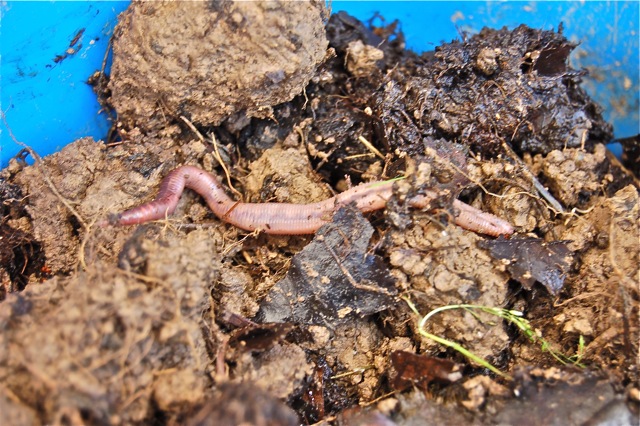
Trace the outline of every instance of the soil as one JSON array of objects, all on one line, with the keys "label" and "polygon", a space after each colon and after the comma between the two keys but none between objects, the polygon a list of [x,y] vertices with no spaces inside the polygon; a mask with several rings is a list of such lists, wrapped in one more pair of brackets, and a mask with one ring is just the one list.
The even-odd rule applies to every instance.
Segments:
[{"label": "soil", "polygon": [[[639,414],[639,180],[604,148],[613,131],[580,85],[582,71],[569,68],[567,56],[575,46],[555,31],[491,29],[420,55],[406,50],[397,24],[371,29],[344,13],[328,15],[323,2],[135,3],[121,17],[113,43],[114,61],[110,79],[101,75],[96,88],[117,114],[112,141],[80,140],[30,166],[15,160],[1,172],[0,410],[9,424],[421,424],[633,424]],[[105,216],[152,199],[164,175],[181,164],[199,165],[233,186],[230,193],[243,201],[304,203],[322,200],[359,182],[402,176],[385,211],[365,215],[346,208],[314,236],[249,235],[215,218],[196,194],[186,191],[174,215],[156,223],[120,228],[95,226]],[[471,233],[452,224],[455,197],[510,221],[517,231],[508,241]],[[420,318],[436,308],[463,304],[521,311],[531,328],[529,336],[510,322],[476,309],[441,310],[421,329]],[[441,195],[424,210],[409,209],[403,200],[429,187]],[[441,342],[454,341],[500,370],[491,370]]]}]

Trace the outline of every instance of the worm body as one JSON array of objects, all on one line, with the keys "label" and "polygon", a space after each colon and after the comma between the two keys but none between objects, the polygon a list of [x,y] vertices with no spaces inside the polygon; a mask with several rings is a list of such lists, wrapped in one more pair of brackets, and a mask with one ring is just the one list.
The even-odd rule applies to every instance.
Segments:
[{"label": "worm body", "polygon": [[[217,179],[209,173],[194,166],[182,166],[169,173],[162,183],[157,197],[152,201],[119,214],[110,216],[109,223],[113,225],[133,225],[164,218],[173,213],[185,188],[192,189],[204,198],[210,209],[222,220],[244,230],[253,231],[257,230],[271,234],[293,235],[313,233],[324,224],[330,221],[335,211],[342,206],[354,203],[363,213],[383,208],[392,195],[393,181],[367,183],[359,185],[322,202],[306,204],[276,203],[248,203],[236,202],[229,197]],[[469,230],[494,236],[513,233],[513,229],[509,223],[492,215],[485,213],[455,199],[454,206],[460,213],[454,219],[456,224]],[[435,197],[435,193],[427,192],[427,194],[407,200],[412,207],[421,208],[426,206],[429,201]]]}]

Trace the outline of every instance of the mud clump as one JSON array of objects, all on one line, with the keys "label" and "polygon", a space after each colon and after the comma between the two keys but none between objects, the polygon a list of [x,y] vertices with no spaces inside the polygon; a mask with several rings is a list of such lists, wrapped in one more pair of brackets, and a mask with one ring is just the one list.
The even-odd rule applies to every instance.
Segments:
[{"label": "mud clump", "polygon": [[[55,278],[43,285],[32,285],[24,292],[9,295],[3,303],[0,319],[2,330],[0,341],[0,374],[3,378],[2,393],[13,395],[25,405],[36,410],[40,424],[84,423],[95,424],[129,424],[141,421],[149,416],[150,404],[155,400],[167,414],[180,412],[203,399],[207,380],[204,374],[207,362],[204,347],[199,341],[200,328],[197,319],[206,289],[201,283],[166,283],[161,280],[138,282],[128,274],[111,268],[94,267],[91,271],[77,274],[71,279]],[[174,382],[173,392],[164,392],[167,382]],[[15,424],[14,419],[4,417],[6,421]],[[165,374],[155,375],[162,370]]]},{"label": "mud clump", "polygon": [[112,93],[111,102],[118,112],[118,119],[126,129],[138,126],[149,129],[165,126],[167,117],[185,116],[195,123],[202,125],[217,125],[235,113],[269,118],[272,106],[290,100],[304,89],[312,73],[325,56],[327,44],[324,29],[323,18],[326,12],[322,2],[135,2],[121,15],[114,35],[112,77],[109,87]]},{"label": "mud clump", "polygon": [[[511,31],[507,29],[495,30],[486,28],[466,41],[456,41],[440,46],[434,51],[412,60],[410,64],[418,68],[400,68],[391,74],[372,98],[386,140],[392,149],[398,147],[412,153],[419,152],[422,140],[426,136],[460,141],[487,156],[503,151],[502,144],[507,142],[519,152],[546,153],[553,149],[568,147],[590,146],[595,142],[608,142],[612,137],[612,127],[603,120],[600,108],[591,101],[579,84],[581,72],[571,69],[567,64],[569,54],[575,46],[564,38],[560,32],[534,30],[523,25]],[[401,113],[385,114],[393,110],[411,112],[406,118]],[[410,146],[398,145],[399,141]]]}]

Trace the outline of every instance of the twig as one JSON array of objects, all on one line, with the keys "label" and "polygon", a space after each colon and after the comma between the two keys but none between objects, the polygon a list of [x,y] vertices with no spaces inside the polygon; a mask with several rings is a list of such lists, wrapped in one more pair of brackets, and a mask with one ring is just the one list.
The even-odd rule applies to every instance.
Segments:
[{"label": "twig", "polygon": [[556,211],[562,213],[566,213],[563,207],[549,192],[539,181],[528,168],[512,149],[506,142],[502,141],[502,145],[506,152],[509,156],[520,168],[523,173],[530,179],[534,186],[540,194]]},{"label": "twig", "polygon": [[[230,177],[230,173],[220,154],[218,147],[217,141],[214,134],[212,132],[211,137],[214,148],[215,156],[216,159],[223,169],[229,187],[232,192],[238,196],[238,198],[242,200],[243,198],[242,194],[232,185]],[[183,116],[179,116],[191,130],[197,135],[201,142],[206,143],[206,139],[204,137],[193,124],[190,120]]]},{"label": "twig", "polygon": [[367,140],[364,136],[360,135],[358,139],[367,149],[380,158],[384,160],[385,159],[384,155]]},{"label": "twig", "polygon": [[10,138],[17,144],[23,147],[34,159],[36,163],[40,166],[39,170],[49,188],[64,206],[72,213],[83,228],[87,231],[88,227],[86,222],[82,217],[66,198],[62,196],[53,182],[52,182],[47,173],[43,170],[45,167],[41,158],[31,147],[18,140],[13,133],[7,121],[4,111],[0,110],[0,114],[3,122],[9,133]]}]

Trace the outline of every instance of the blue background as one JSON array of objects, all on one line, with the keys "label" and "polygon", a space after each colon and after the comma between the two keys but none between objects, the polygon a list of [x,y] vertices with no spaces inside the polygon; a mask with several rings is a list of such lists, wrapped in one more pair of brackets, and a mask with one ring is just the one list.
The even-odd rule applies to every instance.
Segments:
[{"label": "blue background", "polygon": [[[105,137],[110,125],[86,81],[102,64],[118,13],[126,9],[129,2],[35,2],[9,1],[0,3],[0,106],[15,137],[44,156],[81,137],[91,136],[98,140]],[[377,12],[389,22],[398,19],[405,34],[408,47],[420,52],[432,49],[439,44],[461,37],[462,32],[476,33],[484,26],[512,28],[523,23],[535,28],[554,29],[563,21],[566,37],[582,44],[572,53],[571,62],[574,68],[586,68],[591,72],[584,85],[593,98],[604,107],[606,118],[613,123],[616,137],[631,136],[639,132],[640,53],[638,28],[640,17],[638,1],[536,2],[355,2],[335,1],[330,4],[333,11],[345,10],[365,22]],[[9,159],[22,148],[13,141],[4,122],[0,127],[0,167],[5,167]],[[53,59],[65,52],[80,29],[85,29],[78,43],[83,45],[77,52],[56,63]]]}]

